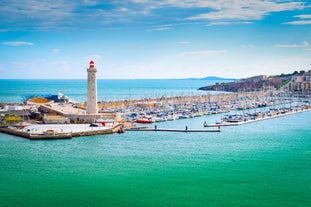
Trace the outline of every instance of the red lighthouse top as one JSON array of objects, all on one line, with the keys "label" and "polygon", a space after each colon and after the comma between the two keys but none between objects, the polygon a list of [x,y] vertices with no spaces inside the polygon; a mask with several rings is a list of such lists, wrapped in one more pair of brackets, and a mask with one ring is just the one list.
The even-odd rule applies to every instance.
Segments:
[{"label": "red lighthouse top", "polygon": [[94,61],[92,59],[90,62],[90,68],[94,68]]}]

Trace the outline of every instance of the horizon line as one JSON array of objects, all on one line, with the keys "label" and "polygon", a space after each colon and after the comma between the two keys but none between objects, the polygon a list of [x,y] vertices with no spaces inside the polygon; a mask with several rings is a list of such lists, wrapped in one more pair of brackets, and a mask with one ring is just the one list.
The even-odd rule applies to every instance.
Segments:
[{"label": "horizon line", "polygon": [[[203,80],[207,78],[210,78],[210,80],[215,80],[220,79],[227,80],[231,80],[242,79],[240,78],[226,78],[214,76],[207,76],[209,77],[197,78],[97,78],[97,80]],[[0,80],[88,80],[85,78],[48,78],[0,78]],[[213,79],[214,78],[216,79]]]}]

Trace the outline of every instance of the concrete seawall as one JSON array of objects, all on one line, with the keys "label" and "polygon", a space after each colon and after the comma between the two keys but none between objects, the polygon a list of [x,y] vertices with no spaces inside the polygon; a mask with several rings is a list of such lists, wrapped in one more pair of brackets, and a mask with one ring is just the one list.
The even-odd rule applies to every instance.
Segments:
[{"label": "concrete seawall", "polygon": [[0,132],[9,134],[17,136],[26,138],[30,139],[30,134],[26,132],[15,130],[8,128],[0,128]]},{"label": "concrete seawall", "polygon": [[42,140],[61,139],[70,139],[74,137],[86,136],[99,135],[106,134],[119,133],[124,132],[123,129],[123,125],[119,124],[109,129],[102,129],[89,131],[73,132],[58,133],[52,134],[42,134],[30,133],[15,129],[7,128],[0,128],[0,132],[17,136],[25,138],[32,140]]}]

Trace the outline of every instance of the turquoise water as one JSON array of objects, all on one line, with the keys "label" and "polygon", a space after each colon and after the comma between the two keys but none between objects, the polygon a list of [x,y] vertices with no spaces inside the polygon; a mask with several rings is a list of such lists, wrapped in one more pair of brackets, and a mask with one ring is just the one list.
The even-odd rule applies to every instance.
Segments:
[{"label": "turquoise water", "polygon": [[[173,96],[202,94],[206,94],[207,92],[197,90],[197,88],[219,82],[215,80],[201,80],[179,79],[169,79],[155,80],[151,79],[145,80],[146,79],[128,80],[113,80],[103,79],[97,81],[98,91],[98,100],[117,100],[137,98],[159,97],[166,96]],[[25,95],[32,94],[56,94],[60,92],[68,96],[75,101],[86,101],[87,84],[86,80],[0,80],[0,102],[19,102],[23,101]],[[224,80],[220,82],[227,82]]]},{"label": "turquoise water", "polygon": [[[223,127],[221,133],[179,133],[157,132],[127,132],[123,134],[104,135],[76,138],[68,140],[33,141],[0,133],[0,206],[283,206],[311,206],[311,124],[310,120],[311,112],[306,112],[274,119],[233,127]],[[173,122],[158,123],[158,127],[177,128],[203,128],[202,124],[205,120],[212,122],[219,119],[220,115],[212,115],[189,119],[177,120]]]}]

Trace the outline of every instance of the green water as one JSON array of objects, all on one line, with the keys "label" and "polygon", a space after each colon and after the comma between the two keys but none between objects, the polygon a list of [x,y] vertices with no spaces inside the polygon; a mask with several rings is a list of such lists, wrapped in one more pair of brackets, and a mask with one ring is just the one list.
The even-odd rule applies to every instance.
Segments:
[{"label": "green water", "polygon": [[[223,128],[221,133],[191,133],[129,132],[118,134],[76,138],[71,140],[43,141],[32,141],[0,133],[0,206],[311,206],[311,112],[298,114],[236,127]],[[162,123],[157,126],[180,127],[186,124],[191,128],[200,128],[204,119],[211,119],[211,116],[192,119]]]}]

